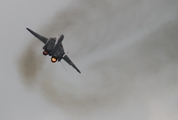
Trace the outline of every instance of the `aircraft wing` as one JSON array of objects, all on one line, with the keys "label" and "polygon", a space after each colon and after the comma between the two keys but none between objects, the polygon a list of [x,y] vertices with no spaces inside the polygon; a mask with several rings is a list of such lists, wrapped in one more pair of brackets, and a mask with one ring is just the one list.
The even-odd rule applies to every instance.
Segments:
[{"label": "aircraft wing", "polygon": [[82,73],[80,71],[70,59],[66,54],[63,58],[66,62],[74,68],[80,73]]},{"label": "aircraft wing", "polygon": [[40,35],[40,34],[37,33],[28,28],[26,28],[27,30],[37,38],[42,42],[45,44],[48,40],[49,39],[45,37]]}]

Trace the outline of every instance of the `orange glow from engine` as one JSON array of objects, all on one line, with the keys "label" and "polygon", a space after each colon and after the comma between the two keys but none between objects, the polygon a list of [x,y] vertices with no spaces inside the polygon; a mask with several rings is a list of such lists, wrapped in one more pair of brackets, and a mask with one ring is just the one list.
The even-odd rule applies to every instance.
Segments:
[{"label": "orange glow from engine", "polygon": [[44,56],[45,55],[48,55],[48,52],[47,51],[43,51]]},{"label": "orange glow from engine", "polygon": [[57,60],[56,58],[52,57],[51,60],[54,64]]}]

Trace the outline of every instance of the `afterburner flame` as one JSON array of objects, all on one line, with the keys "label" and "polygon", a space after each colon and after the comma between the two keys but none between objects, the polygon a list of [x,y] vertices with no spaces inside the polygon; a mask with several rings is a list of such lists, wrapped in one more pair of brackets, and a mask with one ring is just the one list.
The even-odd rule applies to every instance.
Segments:
[{"label": "afterburner flame", "polygon": [[47,51],[43,51],[43,55],[48,55],[48,52]]},{"label": "afterburner flame", "polygon": [[52,57],[51,60],[54,64],[57,60],[56,58]]}]

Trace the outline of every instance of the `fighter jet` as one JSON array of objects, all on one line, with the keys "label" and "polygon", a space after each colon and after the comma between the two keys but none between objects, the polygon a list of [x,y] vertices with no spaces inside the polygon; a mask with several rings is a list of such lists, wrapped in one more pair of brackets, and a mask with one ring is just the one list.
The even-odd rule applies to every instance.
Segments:
[{"label": "fighter jet", "polygon": [[53,37],[47,38],[35,32],[28,28],[26,28],[27,30],[42,42],[46,45],[43,46],[44,52],[43,50],[43,55],[47,56],[46,55],[52,56],[51,58],[51,62],[54,63],[57,61],[59,61],[57,62],[61,61],[61,59],[65,60],[66,62],[74,68],[80,73],[81,73],[80,71],[70,59],[67,55],[68,54],[64,52],[64,48],[63,47],[62,42],[64,38],[64,35],[62,34],[57,37]]}]

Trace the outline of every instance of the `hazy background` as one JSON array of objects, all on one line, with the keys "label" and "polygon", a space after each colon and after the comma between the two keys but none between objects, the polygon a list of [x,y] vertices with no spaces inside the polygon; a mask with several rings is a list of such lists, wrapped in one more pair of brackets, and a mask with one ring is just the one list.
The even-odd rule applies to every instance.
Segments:
[{"label": "hazy background", "polygon": [[[60,119],[67,120],[100,120],[98,119],[107,120],[109,119],[114,120],[122,119],[127,120],[178,120],[178,84],[177,80],[178,76],[178,57],[177,53],[178,47],[178,0],[116,0],[81,0],[69,1],[56,0],[44,1],[40,0],[36,1],[19,0],[13,1],[6,1],[1,1],[0,7],[1,21],[0,25],[1,27],[1,45],[0,94],[0,119],[5,120],[22,120],[47,120],[51,119],[56,120]],[[65,51],[69,51],[69,56],[79,69],[81,70],[82,74],[78,74],[71,66],[62,61],[67,70],[67,73],[60,63],[52,64],[49,57],[42,56],[42,50],[43,44],[35,38],[24,28],[28,27],[37,32],[47,37],[54,36],[63,33],[65,36],[63,43]]]}]

